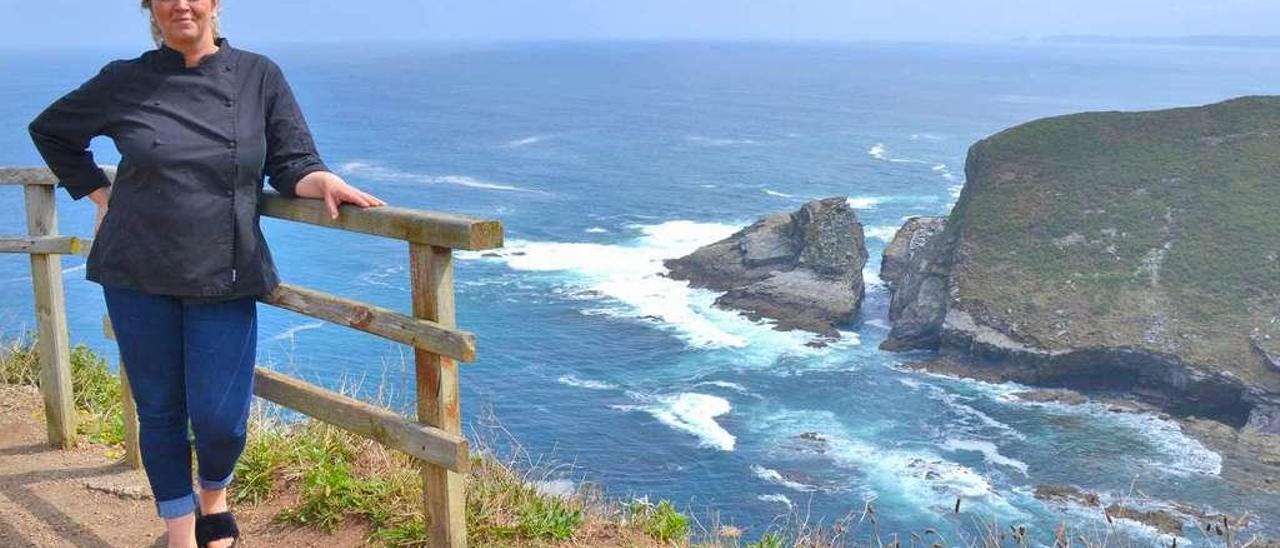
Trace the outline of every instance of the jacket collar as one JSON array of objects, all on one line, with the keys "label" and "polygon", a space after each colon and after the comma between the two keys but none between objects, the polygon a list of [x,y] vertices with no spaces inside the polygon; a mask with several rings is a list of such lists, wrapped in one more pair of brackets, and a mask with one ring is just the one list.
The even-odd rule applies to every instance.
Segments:
[{"label": "jacket collar", "polygon": [[155,59],[158,66],[167,71],[195,70],[204,71],[224,65],[230,66],[228,62],[231,56],[231,48],[228,40],[224,37],[219,37],[214,40],[219,49],[200,58],[196,67],[187,68],[185,57],[181,52],[163,43],[155,50]]}]

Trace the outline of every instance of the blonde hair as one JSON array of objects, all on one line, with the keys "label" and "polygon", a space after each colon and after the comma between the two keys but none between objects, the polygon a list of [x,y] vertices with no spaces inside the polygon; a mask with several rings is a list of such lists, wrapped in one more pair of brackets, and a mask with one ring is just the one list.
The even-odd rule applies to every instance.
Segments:
[{"label": "blonde hair", "polygon": [[[150,21],[150,30],[153,40],[158,48],[163,42],[163,33],[159,26],[153,17],[149,17]],[[218,20],[215,14],[211,19],[211,29],[215,40],[220,36]],[[152,0],[141,0],[141,8],[151,14]]]}]

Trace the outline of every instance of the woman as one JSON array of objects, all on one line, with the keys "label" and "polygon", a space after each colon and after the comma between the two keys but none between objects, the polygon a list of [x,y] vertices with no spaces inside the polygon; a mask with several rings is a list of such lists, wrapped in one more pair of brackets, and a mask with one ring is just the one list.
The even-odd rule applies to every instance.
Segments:
[{"label": "woman", "polygon": [[[227,505],[226,488],[245,443],[246,420],[252,393],[257,334],[255,297],[269,292],[279,283],[273,260],[258,225],[257,204],[264,178],[284,197],[323,198],[333,218],[344,201],[366,208],[386,203],[344,182],[321,162],[303,116],[279,67],[265,56],[234,48],[216,32],[220,0],[142,0],[158,47],[134,59],[111,61],[100,73],[44,110],[28,128],[38,150],[73,200],[88,196],[97,206],[94,241],[85,276],[101,285],[138,410],[142,459],[159,515],[165,521],[170,547],[234,546],[240,536]],[[121,155],[114,186],[95,164],[87,144],[96,135],[110,135]],[[194,435],[199,495],[192,488],[188,419]]]}]

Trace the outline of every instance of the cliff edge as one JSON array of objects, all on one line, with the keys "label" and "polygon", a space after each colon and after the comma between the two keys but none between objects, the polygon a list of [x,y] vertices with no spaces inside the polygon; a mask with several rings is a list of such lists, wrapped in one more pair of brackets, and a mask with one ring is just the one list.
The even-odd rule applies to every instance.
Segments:
[{"label": "cliff edge", "polygon": [[1205,106],[1141,112],[1093,112],[1041,119],[1000,132],[971,146],[966,165],[967,182],[943,229],[900,266],[894,295],[897,318],[883,349],[931,349],[1010,379],[1040,385],[1124,391],[1180,414],[1212,418],[1237,427],[1250,426],[1266,432],[1280,432],[1280,97],[1246,97]]}]

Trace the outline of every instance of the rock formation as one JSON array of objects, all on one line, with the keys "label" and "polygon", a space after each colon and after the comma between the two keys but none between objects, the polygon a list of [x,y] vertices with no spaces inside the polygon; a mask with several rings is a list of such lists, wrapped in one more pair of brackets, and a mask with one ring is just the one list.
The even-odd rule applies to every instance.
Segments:
[{"label": "rock formation", "polygon": [[945,218],[917,217],[909,220],[896,234],[883,255],[881,278],[892,293],[888,318],[895,323],[891,335],[879,347],[885,350],[894,350],[931,347],[936,345],[941,318],[946,309],[946,290],[949,267],[944,261],[949,259],[949,254],[942,252],[946,245],[941,241],[946,222]]},{"label": "rock formation", "polygon": [[943,357],[985,374],[1037,385],[1122,391],[1181,416],[1205,416],[1233,426],[1280,433],[1280,284],[1280,97],[1247,97],[1212,105],[1147,112],[1096,112],[1048,118],[1008,129],[972,145],[967,159],[965,188],[942,230],[883,278],[894,277],[894,326],[882,349],[938,349]]},{"label": "rock formation", "polygon": [[801,329],[837,337],[837,326],[849,323],[855,318],[864,294],[862,271],[867,259],[862,226],[845,197],[832,197],[806,203],[797,211],[770,215],[720,241],[707,245],[684,257],[664,260],[670,278],[689,281],[691,286],[726,292],[715,300],[717,306],[741,311],[754,320],[765,318],[776,320],[775,330]]},{"label": "rock formation", "polygon": [[919,256],[922,249],[932,237],[941,232],[945,227],[946,217],[937,217],[918,216],[909,218],[898,231],[883,251],[880,274],[880,278],[890,290],[895,290],[912,261]]}]

